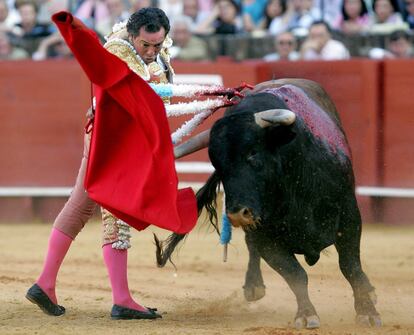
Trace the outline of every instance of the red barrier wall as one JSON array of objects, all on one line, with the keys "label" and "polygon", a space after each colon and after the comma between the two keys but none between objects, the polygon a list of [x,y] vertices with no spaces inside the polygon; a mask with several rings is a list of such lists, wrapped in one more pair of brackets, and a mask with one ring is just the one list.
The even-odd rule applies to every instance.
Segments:
[{"label": "red barrier wall", "polygon": [[[383,152],[383,176],[384,186],[391,187],[414,187],[414,105],[413,101],[414,87],[414,60],[390,60],[384,62],[384,89],[383,93],[384,105],[383,116],[384,120],[383,141],[384,145]],[[399,222],[414,223],[414,200],[410,199],[394,199],[386,198],[381,201],[384,222]]]},{"label": "red barrier wall", "polygon": [[[412,142],[413,113],[410,93],[413,86],[414,61],[379,62],[367,60],[356,60],[341,62],[315,62],[263,63],[254,61],[235,63],[222,59],[215,63],[173,63],[177,73],[188,74],[219,74],[223,76],[225,86],[237,86],[243,81],[253,84],[274,78],[289,77],[299,77],[311,79],[320,83],[332,97],[340,113],[352,148],[357,185],[382,185],[382,178],[387,186],[413,186],[414,182],[412,173],[414,162],[413,151],[409,149]],[[90,84],[75,61],[52,61],[38,62],[0,62],[0,134],[0,154],[3,159],[0,165],[0,186],[72,186],[77,172],[82,152],[82,137],[86,111],[90,104]],[[2,199],[0,201],[0,219],[10,217],[17,201],[19,210],[15,216],[26,219],[32,216],[34,211],[43,211],[42,217],[52,218],[60,205],[47,206],[32,199]],[[205,180],[207,175],[179,175],[180,181]],[[182,160],[209,160],[204,150]],[[198,130],[200,131],[210,126],[223,112],[219,111]],[[360,199],[364,212],[364,217],[369,220],[370,216],[366,199]],[[176,129],[183,119],[171,119],[171,128]],[[383,138],[379,127],[385,121]],[[400,212],[410,212],[399,207]]]},{"label": "red barrier wall", "polygon": [[82,152],[82,137],[86,111],[90,102],[90,88],[88,82],[77,64],[72,61],[38,62],[25,61],[21,62],[0,62],[0,132],[0,152],[2,159],[0,166],[0,186],[72,186],[77,173]]}]

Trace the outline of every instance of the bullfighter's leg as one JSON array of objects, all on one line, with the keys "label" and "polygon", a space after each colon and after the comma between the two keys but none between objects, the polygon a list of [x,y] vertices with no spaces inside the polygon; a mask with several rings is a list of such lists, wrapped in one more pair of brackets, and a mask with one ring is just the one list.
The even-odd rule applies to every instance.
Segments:
[{"label": "bullfighter's leg", "polygon": [[103,238],[103,256],[109,277],[112,290],[113,308],[112,306],[111,317],[114,319],[153,319],[161,317],[159,314],[155,313],[155,309],[147,308],[135,302],[130,291],[128,281],[127,268],[128,248],[130,248],[130,236],[129,225],[117,218],[107,210],[102,208]]},{"label": "bullfighter's leg", "polygon": [[61,265],[72,242],[95,211],[96,203],[89,198],[84,188],[83,183],[85,176],[88,156],[89,144],[89,136],[85,135],[84,154],[76,181],[76,183],[68,200],[56,219],[49,239],[48,249],[41,274],[34,285],[27,292],[26,297],[32,302],[36,304],[46,313],[50,315],[57,316],[61,315],[65,313],[65,309],[57,304],[57,300],[55,290],[57,276]]},{"label": "bullfighter's leg", "polygon": [[[361,220],[358,209],[355,206],[355,215],[351,215],[344,221],[343,228],[338,231],[337,238],[335,244],[339,257],[339,263],[341,271],[352,287],[354,295],[354,305],[357,315],[357,323],[369,326],[382,326],[381,318],[375,307],[376,300],[375,289],[371,284],[365,273],[363,272],[360,259]],[[358,218],[352,222],[349,217]]]},{"label": "bullfighter's leg", "polygon": [[295,255],[288,251],[276,242],[270,240],[264,244],[262,240],[260,244],[256,243],[258,246],[260,254],[267,263],[284,278],[295,295],[298,306],[298,310],[295,319],[295,328],[318,328],[320,325],[320,321],[315,309],[309,298],[308,289],[308,278],[305,271],[296,258]]},{"label": "bullfighter's leg", "polygon": [[264,297],[265,293],[265,288],[260,267],[260,260],[261,258],[259,253],[253,242],[251,234],[248,232],[246,232],[245,237],[246,244],[249,252],[249,257],[248,268],[246,273],[245,282],[244,287],[243,285],[245,299],[248,301],[255,301],[260,299]]}]

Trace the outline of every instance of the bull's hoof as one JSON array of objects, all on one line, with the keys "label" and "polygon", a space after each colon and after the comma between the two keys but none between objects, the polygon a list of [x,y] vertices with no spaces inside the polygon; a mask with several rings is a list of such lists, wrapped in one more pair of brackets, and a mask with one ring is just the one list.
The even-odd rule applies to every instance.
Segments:
[{"label": "bull's hoof", "polygon": [[244,295],[246,300],[250,302],[259,300],[265,296],[265,286],[244,286]]},{"label": "bull's hoof", "polygon": [[316,315],[311,315],[311,316],[304,317],[306,316],[296,318],[294,323],[296,329],[304,329],[304,328],[308,329],[312,329],[319,328],[320,326],[320,320],[318,316]]},{"label": "bull's hoof", "polygon": [[381,327],[382,325],[382,321],[380,315],[357,315],[356,318],[356,323],[361,326],[366,327]]}]

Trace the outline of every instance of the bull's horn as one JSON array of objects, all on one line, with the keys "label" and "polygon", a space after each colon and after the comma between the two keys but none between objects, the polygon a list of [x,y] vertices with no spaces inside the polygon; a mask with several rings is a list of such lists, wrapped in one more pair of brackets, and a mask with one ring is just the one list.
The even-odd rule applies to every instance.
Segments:
[{"label": "bull's horn", "polygon": [[263,128],[278,124],[287,126],[293,124],[295,120],[296,116],[292,111],[285,109],[273,109],[255,113],[255,121],[259,126]]},{"label": "bull's horn", "polygon": [[202,149],[208,146],[210,137],[210,129],[208,129],[196,135],[185,142],[181,144],[174,147],[174,153],[175,159],[177,159],[185,156]]}]

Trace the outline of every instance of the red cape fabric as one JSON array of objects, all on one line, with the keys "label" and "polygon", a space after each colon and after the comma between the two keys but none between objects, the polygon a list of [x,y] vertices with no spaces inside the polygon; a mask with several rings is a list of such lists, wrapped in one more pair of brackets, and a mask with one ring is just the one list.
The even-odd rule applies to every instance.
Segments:
[{"label": "red cape fabric", "polygon": [[178,184],[169,127],[163,102],[143,79],[129,69],[125,62],[110,53],[101,45],[96,34],[67,12],[61,12],[51,16],[81,66],[94,85],[94,91],[97,102],[85,183],[85,187],[90,198],[136,229],[141,230],[152,224],[177,233],[187,233],[195,226],[197,218],[197,207],[194,192],[189,188],[181,190],[177,189]]}]

